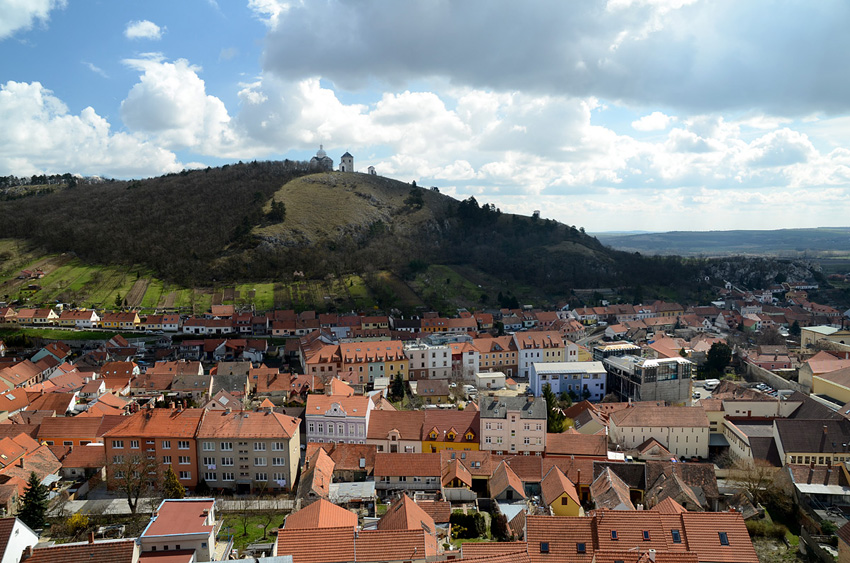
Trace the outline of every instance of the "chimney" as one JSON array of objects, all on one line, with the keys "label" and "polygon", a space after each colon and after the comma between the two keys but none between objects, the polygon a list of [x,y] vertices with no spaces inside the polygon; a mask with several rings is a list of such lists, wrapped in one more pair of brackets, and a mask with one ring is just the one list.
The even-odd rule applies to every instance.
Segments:
[{"label": "chimney", "polygon": [[19,467],[24,468],[25,464],[24,459],[22,456],[19,461]]},{"label": "chimney", "polygon": [[23,561],[32,557],[33,553],[33,546],[29,545],[31,546],[27,546],[22,555],[21,560],[22,561]]},{"label": "chimney", "polygon": [[225,414],[231,414],[232,410],[231,407],[226,407],[225,410]]},{"label": "chimney", "polygon": [[827,435],[828,431],[828,429],[827,425],[823,425],[823,434],[826,435]]},{"label": "chimney", "polygon": [[93,531],[90,531],[88,535],[88,543],[93,544],[95,540],[95,536]]},{"label": "chimney", "polygon": [[173,411],[175,409],[175,405],[174,401],[170,401],[169,404],[169,408]]},{"label": "chimney", "polygon": [[534,396],[532,395],[527,395],[527,401],[528,403],[532,403],[534,400]]},{"label": "chimney", "polygon": [[577,469],[577,474],[576,485],[579,485],[581,480],[581,470],[579,469]]},{"label": "chimney", "polygon": [[649,561],[654,563],[656,560],[656,550],[654,549],[649,549],[647,553],[649,560]]}]

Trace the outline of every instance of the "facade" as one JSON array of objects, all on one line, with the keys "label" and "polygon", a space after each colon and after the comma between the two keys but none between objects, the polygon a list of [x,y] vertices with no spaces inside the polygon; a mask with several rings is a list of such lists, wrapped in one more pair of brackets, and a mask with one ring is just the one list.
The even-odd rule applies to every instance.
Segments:
[{"label": "facade", "polygon": [[587,362],[532,363],[529,388],[536,396],[540,396],[544,385],[549,384],[552,390],[556,395],[564,392],[571,393],[578,398],[586,398],[591,401],[600,401],[605,396],[607,387],[607,373],[601,361]]},{"label": "facade", "polygon": [[709,422],[704,410],[700,407],[688,407],[643,406],[628,408],[613,412],[609,417],[609,441],[623,451],[631,450],[639,447],[649,439],[653,438],[668,449],[670,453],[680,458],[689,458],[693,457],[708,458],[709,444]]},{"label": "facade", "polygon": [[404,344],[404,353],[409,361],[408,373],[411,380],[432,379],[448,379],[451,375],[451,353],[448,346],[435,346],[419,342]]},{"label": "facade", "polygon": [[307,398],[307,405],[305,413],[305,421],[307,425],[306,437],[308,442],[327,442],[366,443],[366,439],[370,414],[374,407],[372,400],[368,396],[358,395],[326,395],[310,394]]},{"label": "facade", "polygon": [[491,451],[499,455],[508,454],[541,455],[545,448],[547,412],[545,399],[530,397],[483,397],[479,399],[480,421],[480,449]]},{"label": "facade", "polygon": [[559,332],[555,331],[542,331],[538,332],[524,332],[515,334],[514,339],[518,352],[518,377],[530,378],[531,363],[548,363],[572,361],[577,361],[578,348],[574,343],[569,351]]},{"label": "facade", "polygon": [[300,449],[299,419],[274,412],[269,408],[261,412],[224,410],[206,413],[198,429],[197,442],[200,475],[211,488],[244,491],[271,491],[288,490],[293,486],[298,468]]},{"label": "facade", "polygon": [[609,357],[603,362],[608,374],[607,391],[615,394],[623,400],[650,401],[666,401],[672,403],[683,403],[691,398],[691,379],[693,363],[689,360],[680,357],[661,359],[648,359],[630,355]]},{"label": "facade", "polygon": [[475,339],[473,341],[473,346],[480,352],[479,369],[485,371],[498,371],[504,374],[508,377],[512,377],[517,374],[518,364],[518,352],[513,336],[503,336],[502,337]]},{"label": "facade", "polygon": [[625,342],[618,342],[618,343],[598,345],[593,348],[593,361],[603,361],[607,358],[612,357],[618,357],[626,355],[634,355],[639,356],[641,353],[641,348],[631,343]]},{"label": "facade", "polygon": [[158,409],[148,408],[127,417],[103,436],[106,449],[107,475],[109,479],[120,478],[119,472],[126,468],[125,462],[133,456],[155,456],[159,462],[160,472],[170,465],[182,485],[193,490],[198,481],[197,445],[195,438],[198,427],[206,411],[202,409]]}]

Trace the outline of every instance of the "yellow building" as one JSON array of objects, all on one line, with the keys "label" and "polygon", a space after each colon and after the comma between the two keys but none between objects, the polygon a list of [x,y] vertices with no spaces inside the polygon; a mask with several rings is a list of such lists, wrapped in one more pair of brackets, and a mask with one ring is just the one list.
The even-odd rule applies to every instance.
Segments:
[{"label": "yellow building", "polygon": [[578,494],[575,486],[556,465],[553,465],[541,482],[541,496],[544,504],[549,507],[551,513],[556,516],[584,516],[584,511],[580,503]]},{"label": "yellow building", "polygon": [[436,453],[444,450],[471,451],[479,451],[479,427],[480,423],[479,412],[473,409],[461,410],[426,409],[422,433],[422,453]]}]

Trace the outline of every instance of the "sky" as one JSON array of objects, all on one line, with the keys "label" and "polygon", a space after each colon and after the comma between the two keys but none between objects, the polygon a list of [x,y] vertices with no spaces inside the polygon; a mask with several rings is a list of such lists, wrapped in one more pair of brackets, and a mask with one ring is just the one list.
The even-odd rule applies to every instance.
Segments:
[{"label": "sky", "polygon": [[463,198],[493,203],[506,212],[533,213],[592,231],[768,229],[846,225],[850,199],[850,4],[843,0],[796,1],[684,0],[509,0],[291,0],[0,0],[0,175],[70,173],[118,178],[139,178],[239,161],[311,158],[321,145],[337,164],[344,151],[353,154],[358,172],[374,166],[379,174]]}]

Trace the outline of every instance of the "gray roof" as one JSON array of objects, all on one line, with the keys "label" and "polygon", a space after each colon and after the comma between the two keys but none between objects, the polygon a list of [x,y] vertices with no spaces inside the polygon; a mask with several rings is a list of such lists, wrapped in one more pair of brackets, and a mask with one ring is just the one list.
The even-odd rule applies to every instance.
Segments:
[{"label": "gray roof", "polygon": [[804,420],[774,419],[779,439],[785,452],[798,453],[835,453],[850,452],[850,421],[844,420]]},{"label": "gray roof", "polygon": [[480,418],[493,418],[506,419],[508,411],[520,411],[520,419],[547,419],[547,410],[545,398],[539,397],[535,398],[517,397],[481,397],[479,400]]}]

